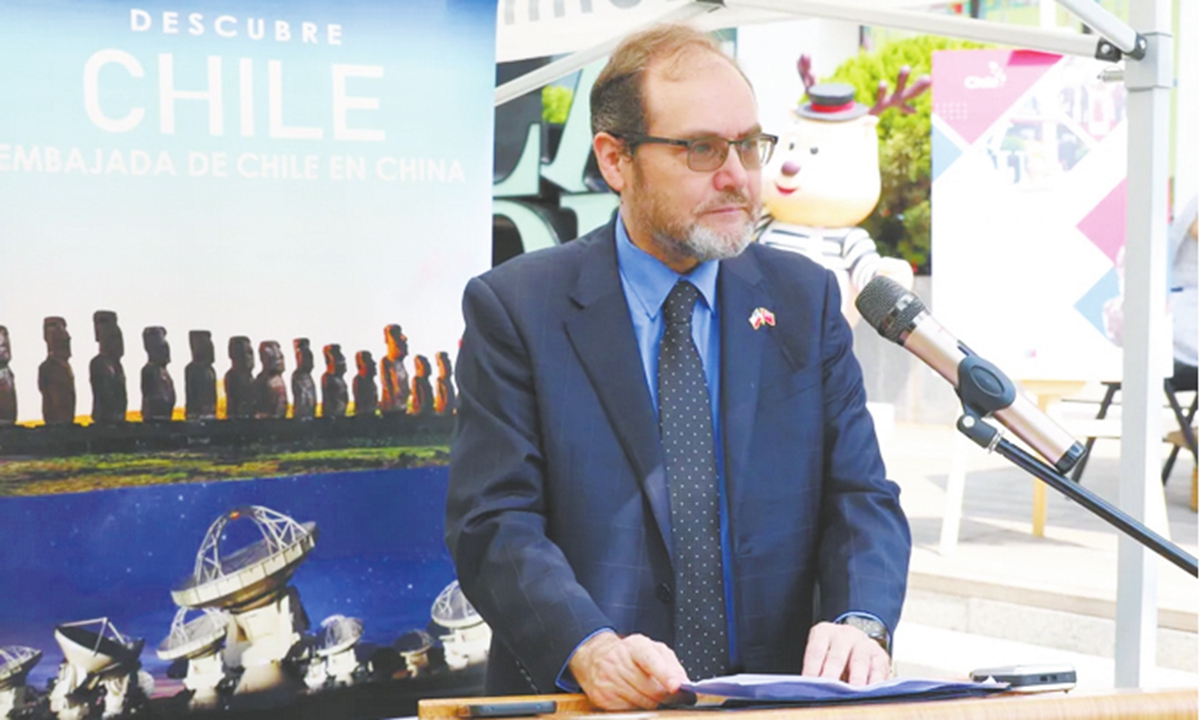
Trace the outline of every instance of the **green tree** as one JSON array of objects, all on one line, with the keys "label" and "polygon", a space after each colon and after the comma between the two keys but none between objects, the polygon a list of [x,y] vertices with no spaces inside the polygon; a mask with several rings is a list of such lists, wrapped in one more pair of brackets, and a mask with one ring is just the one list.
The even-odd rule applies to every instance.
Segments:
[{"label": "green tree", "polygon": [[542,118],[545,123],[564,125],[568,117],[574,94],[572,88],[556,85],[548,85],[542,88]]},{"label": "green tree", "polygon": [[[874,211],[861,225],[878,243],[881,254],[904,258],[913,264],[919,272],[927,273],[930,269],[930,220],[931,154],[930,131],[931,93],[926,92],[911,101],[916,113],[907,114],[895,109],[886,110],[879,119],[878,132],[880,142],[881,198]],[[933,51],[941,50],[989,47],[982,44],[933,36],[918,36],[886,43],[875,52],[863,52],[842,64],[827,81],[847,83],[856,88],[856,100],[870,106],[874,105],[879,81],[885,81],[893,90],[901,67],[907,65],[911,68],[910,83],[931,72]]]}]

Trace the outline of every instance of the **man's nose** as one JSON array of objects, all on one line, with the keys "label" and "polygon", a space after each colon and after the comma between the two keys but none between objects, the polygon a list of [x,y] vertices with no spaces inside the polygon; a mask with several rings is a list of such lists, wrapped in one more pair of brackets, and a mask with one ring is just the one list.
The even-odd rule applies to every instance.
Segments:
[{"label": "man's nose", "polygon": [[[744,165],[740,154],[735,147],[731,146],[723,164],[717,170],[714,175],[714,184],[718,190],[734,187],[744,187],[748,182],[751,170]],[[754,168],[753,172],[757,172],[758,168]]]}]

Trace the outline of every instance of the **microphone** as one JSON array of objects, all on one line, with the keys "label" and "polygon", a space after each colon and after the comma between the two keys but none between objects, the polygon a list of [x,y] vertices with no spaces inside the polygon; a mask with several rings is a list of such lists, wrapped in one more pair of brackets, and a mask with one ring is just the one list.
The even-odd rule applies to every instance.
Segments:
[{"label": "microphone", "polygon": [[876,275],[861,291],[855,303],[862,317],[885,338],[902,346],[951,383],[968,409],[982,416],[991,414],[1010,431],[1050,462],[1058,472],[1066,475],[1086,451],[1069,433],[1022,395],[1016,394],[1014,384],[995,366],[979,357],[954,337],[931,315],[918,297],[890,278]]}]

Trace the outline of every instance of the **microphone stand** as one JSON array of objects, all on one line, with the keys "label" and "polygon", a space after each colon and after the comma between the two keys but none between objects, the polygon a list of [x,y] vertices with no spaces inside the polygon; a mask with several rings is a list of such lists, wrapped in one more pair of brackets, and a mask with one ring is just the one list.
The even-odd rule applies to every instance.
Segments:
[{"label": "microphone stand", "polygon": [[[959,383],[957,391],[962,403],[964,412],[955,425],[965,435],[978,445],[990,451],[995,451],[1016,465],[1080,504],[1096,515],[1193,576],[1198,577],[1197,559],[1135,519],[1088,490],[1059,473],[1049,465],[1002,437],[1000,431],[981,419],[1006,406],[1015,392],[1012,382],[992,364],[974,355],[968,355],[959,368]],[[1002,393],[994,386],[982,388],[975,379],[981,376],[986,378],[989,373],[972,373],[971,368],[983,366],[993,375],[992,379],[1004,385]]]}]

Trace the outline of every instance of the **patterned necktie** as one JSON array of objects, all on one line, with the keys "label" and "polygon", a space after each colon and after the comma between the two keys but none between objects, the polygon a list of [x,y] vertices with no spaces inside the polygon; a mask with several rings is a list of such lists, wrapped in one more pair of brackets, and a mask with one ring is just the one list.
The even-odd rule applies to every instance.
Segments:
[{"label": "patterned necktie", "polygon": [[729,656],[720,538],[720,520],[711,408],[703,365],[693,341],[691,319],[699,291],[688,281],[678,281],[662,306],[665,323],[658,361],[658,395],[660,430],[665,456],[675,560],[675,652],[692,681],[725,674]]}]

